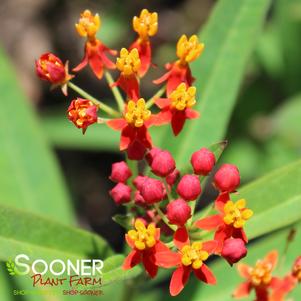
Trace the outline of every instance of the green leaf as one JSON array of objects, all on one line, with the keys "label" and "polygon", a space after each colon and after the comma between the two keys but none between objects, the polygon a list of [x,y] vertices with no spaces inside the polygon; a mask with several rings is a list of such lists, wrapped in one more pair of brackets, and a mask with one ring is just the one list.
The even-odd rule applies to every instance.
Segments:
[{"label": "green leaf", "polygon": [[170,128],[162,134],[159,146],[165,148],[172,150],[179,168],[183,168],[188,163],[191,153],[202,146],[207,146],[222,139],[226,131],[227,127],[243,77],[245,68],[258,36],[270,4],[270,0],[248,0],[234,1],[222,0],[217,3],[209,20],[204,29],[199,36],[201,41],[204,41],[206,48],[204,54],[192,66],[193,75],[196,77],[196,85],[199,95],[199,100],[197,104],[194,108],[201,113],[200,119],[187,121],[184,131],[176,138],[172,138]]},{"label": "green leaf", "polygon": [[25,207],[34,211],[50,216],[67,224],[74,223],[73,210],[70,204],[69,200],[59,168],[53,154],[50,150],[46,142],[45,138],[35,115],[28,101],[19,88],[16,82],[16,78],[11,67],[7,62],[2,52],[0,50],[0,63],[2,75],[0,79],[1,102],[0,119],[0,139],[1,143],[0,152],[0,184],[1,198],[0,202],[4,203],[6,202],[17,207]]},{"label": "green leaf", "polygon": [[272,231],[289,225],[301,219],[301,161],[297,161],[285,167],[278,169],[259,179],[247,185],[239,190],[239,195],[233,195],[233,199],[245,198],[247,201],[247,206],[254,211],[254,215],[246,224],[246,230],[249,237],[254,238]]},{"label": "green leaf", "polygon": [[92,258],[103,258],[112,252],[106,242],[100,237],[92,233],[57,222],[51,219],[40,216],[20,209],[16,209],[5,205],[0,205],[0,240],[2,248],[0,248],[0,260],[7,260],[19,254],[25,253],[33,259],[38,258],[50,259],[61,258],[81,258],[85,257]]}]

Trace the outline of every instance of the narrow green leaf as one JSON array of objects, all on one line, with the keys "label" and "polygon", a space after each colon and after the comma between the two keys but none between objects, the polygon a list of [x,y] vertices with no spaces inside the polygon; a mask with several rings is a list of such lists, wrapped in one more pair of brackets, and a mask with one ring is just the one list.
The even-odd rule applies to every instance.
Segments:
[{"label": "narrow green leaf", "polygon": [[0,260],[6,260],[10,259],[18,254],[25,253],[29,255],[32,259],[37,258],[53,259],[58,258],[77,258],[90,257],[104,259],[108,254],[112,252],[106,242],[100,237],[92,233],[76,228],[70,227],[50,219],[19,209],[12,208],[4,205],[0,205],[0,240],[1,244],[0,253]]},{"label": "narrow green leaf", "polygon": [[28,101],[19,88],[16,82],[16,78],[10,65],[0,50],[0,60],[1,72],[0,83],[1,99],[0,122],[0,139],[1,143],[0,152],[0,180],[1,202],[9,201],[11,205],[18,207],[25,207],[34,211],[50,216],[67,224],[74,222],[73,211],[66,192],[61,174],[53,154],[49,149],[36,117]]},{"label": "narrow green leaf", "polygon": [[226,131],[228,123],[243,77],[245,68],[265,18],[270,2],[269,0],[247,0],[235,1],[221,0],[216,5],[209,21],[199,36],[201,41],[204,41],[206,48],[204,54],[192,66],[193,73],[196,78],[196,85],[199,95],[198,105],[194,108],[201,112],[201,118],[197,120],[188,121],[183,132],[177,138],[172,138],[170,129],[163,134],[161,142],[158,146],[172,150],[178,165],[181,169],[188,163],[191,153],[202,146],[207,146],[217,141],[222,139]]}]

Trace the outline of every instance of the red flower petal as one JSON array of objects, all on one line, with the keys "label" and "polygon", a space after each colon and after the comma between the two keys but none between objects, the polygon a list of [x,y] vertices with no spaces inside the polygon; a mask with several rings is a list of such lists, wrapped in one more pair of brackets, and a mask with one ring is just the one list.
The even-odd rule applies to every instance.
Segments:
[{"label": "red flower petal", "polygon": [[256,287],[255,290],[257,299],[254,301],[268,301],[268,292],[267,287]]},{"label": "red flower petal", "polygon": [[72,69],[72,71],[77,72],[83,69],[88,63],[88,55],[86,51],[85,50],[85,54],[81,62],[76,67]]},{"label": "red flower petal", "polygon": [[178,228],[174,234],[174,238],[173,239],[174,243],[180,251],[185,245],[190,244],[189,237],[188,233],[185,227],[181,227],[183,228]]},{"label": "red flower petal", "polygon": [[242,229],[244,228],[238,228],[240,229],[233,228],[232,236],[235,238],[241,238],[246,244],[248,241],[248,239],[244,230]]},{"label": "red flower petal", "polygon": [[247,297],[249,295],[252,288],[251,282],[247,281],[238,286],[232,294],[234,298],[240,298]]},{"label": "red flower petal", "polygon": [[170,111],[168,110],[164,110],[156,114],[152,114],[149,120],[146,122],[148,126],[153,126],[151,125],[158,126],[159,126],[170,123],[171,119],[172,119],[172,115]]},{"label": "red flower petal", "polygon": [[122,267],[126,270],[132,268],[141,262],[141,254],[140,252],[136,250],[132,250],[125,259],[125,260]]},{"label": "red flower petal", "polygon": [[210,241],[203,242],[202,249],[206,251],[210,254],[214,253],[218,246],[218,242],[214,240],[210,240]]},{"label": "red flower petal", "polygon": [[157,275],[158,269],[158,267],[155,263],[154,255],[154,251],[153,249],[149,249],[149,250],[144,251],[142,257],[142,261],[146,271],[152,279],[153,278]]},{"label": "red flower petal", "polygon": [[239,273],[241,277],[248,279],[250,278],[250,268],[247,264],[241,263],[240,262],[237,266],[238,273]]},{"label": "red flower petal", "polygon": [[163,76],[162,76],[159,78],[155,80],[153,80],[153,83],[156,84],[160,84],[168,80],[169,76],[170,78],[171,71],[166,72]]},{"label": "red flower petal", "polygon": [[149,41],[143,41],[141,42],[139,38],[129,47],[129,50],[132,50],[134,48],[136,48],[138,50],[139,56],[141,62],[141,66],[139,72],[139,76],[142,77],[145,75],[149,68],[151,64],[151,45]]},{"label": "red flower petal", "polygon": [[129,99],[136,101],[140,98],[139,85],[137,78],[135,75],[127,76],[125,76],[121,74],[115,84],[116,85],[120,87],[127,95]]},{"label": "red flower petal", "polygon": [[230,196],[228,192],[221,192],[218,196],[216,200],[215,201],[215,209],[222,213],[224,212],[224,206],[226,202],[230,200]]},{"label": "red flower petal", "polygon": [[121,131],[126,125],[127,127],[127,121],[126,123],[125,119],[121,118],[119,119],[114,119],[107,121],[107,125],[111,128],[117,131]]},{"label": "red flower petal", "polygon": [[190,267],[185,267],[182,265],[173,272],[170,284],[170,293],[172,296],[176,296],[177,295],[181,292],[188,281],[191,270]]},{"label": "red flower petal", "polygon": [[228,226],[224,225],[219,227],[215,234],[214,239],[215,240],[218,242],[218,246],[216,250],[217,253],[220,253],[223,247],[223,244],[226,239],[231,237],[232,236],[233,228],[232,226]]},{"label": "red flower petal", "polygon": [[212,284],[212,285],[216,284],[216,279],[214,275],[211,270],[206,266],[208,265],[202,264],[201,268],[197,269],[193,269],[194,272],[197,278],[202,281],[208,284]]},{"label": "red flower petal", "polygon": [[210,230],[214,229],[218,227],[222,224],[223,224],[223,219],[222,221],[221,215],[217,214],[218,215],[213,215],[197,221],[195,224],[195,226],[201,229],[206,230]]},{"label": "red flower petal", "polygon": [[186,120],[186,116],[185,111],[182,111],[174,110],[172,116],[171,124],[174,135],[177,136],[181,131],[182,130]]},{"label": "red flower petal", "polygon": [[171,102],[172,101],[168,98],[159,98],[155,100],[155,104],[161,109],[163,109],[170,106]]},{"label": "red flower petal", "polygon": [[199,117],[200,117],[200,113],[196,111],[189,108],[186,108],[185,112],[187,120],[188,119],[195,119]]},{"label": "red flower petal", "polygon": [[122,129],[120,143],[120,150],[126,150],[129,146],[129,145],[133,143],[136,137],[136,128],[133,127],[129,125],[128,125]]},{"label": "red flower petal", "polygon": [[163,250],[157,251],[157,249],[154,256],[155,258],[155,263],[159,266],[164,268],[168,268],[176,266],[180,264],[181,262],[181,257],[179,253],[172,252],[171,250],[166,247],[167,249],[168,250]]},{"label": "red flower petal", "polygon": [[93,53],[93,55],[89,57],[89,64],[92,70],[98,79],[101,79],[103,76],[104,69],[103,67],[103,63],[99,54],[95,53]]},{"label": "red flower petal", "polygon": [[134,140],[134,142],[131,142],[128,147],[127,150],[128,159],[133,160],[141,160],[143,159],[146,152],[146,147],[138,140]]},{"label": "red flower petal", "polygon": [[278,259],[278,252],[276,250],[272,250],[274,251],[269,252],[264,259],[266,261],[270,262],[272,264],[273,268],[276,266]]}]

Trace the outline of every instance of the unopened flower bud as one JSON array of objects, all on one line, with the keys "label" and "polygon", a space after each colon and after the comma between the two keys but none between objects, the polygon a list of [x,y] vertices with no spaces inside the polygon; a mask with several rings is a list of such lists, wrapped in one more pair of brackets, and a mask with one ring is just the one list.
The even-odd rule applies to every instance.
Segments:
[{"label": "unopened flower bud", "polygon": [[146,160],[151,167],[151,165],[153,160],[155,156],[161,152],[163,151],[160,148],[154,147],[146,154],[146,157],[145,155]]},{"label": "unopened flower bud", "polygon": [[94,123],[96,123],[98,118],[97,116],[97,112],[98,108],[89,100],[78,98],[74,100],[73,100],[70,105],[67,112],[68,119],[73,122],[76,127],[82,129],[84,134],[87,128],[87,127]]},{"label": "unopened flower bud", "polygon": [[240,182],[240,174],[238,169],[235,165],[229,164],[223,164],[220,168],[216,173],[214,177],[214,182],[216,186],[220,191],[225,192],[223,191],[231,192],[235,191],[235,189],[239,186]]},{"label": "unopened flower bud", "polygon": [[196,200],[201,193],[201,186],[198,178],[196,175],[192,175],[188,174],[189,175],[184,175],[179,182],[177,188],[177,192],[183,199],[187,201]]},{"label": "unopened flower bud", "polygon": [[112,164],[112,170],[110,178],[113,181],[118,183],[119,182],[125,183],[132,175],[132,173],[130,169],[125,161],[120,161],[122,162],[117,162]]},{"label": "unopened flower bud", "polygon": [[122,183],[117,183],[114,188],[109,192],[115,203],[118,205],[130,202],[131,200],[131,188],[128,186]]},{"label": "unopened flower bud", "polygon": [[173,186],[175,182],[176,182],[180,175],[180,174],[179,170],[176,169],[166,177],[166,181],[168,185]]},{"label": "unopened flower bud", "polygon": [[64,82],[65,82],[67,74],[66,71],[65,66],[61,60],[58,57],[51,53],[44,53],[36,62],[36,71],[38,76],[43,80],[49,81],[53,84],[60,84]]},{"label": "unopened flower bud", "polygon": [[169,175],[172,171],[173,172],[176,166],[175,165],[175,161],[169,151],[161,151],[155,155],[152,161],[151,167],[154,174],[161,177],[165,177]]},{"label": "unopened flower bud", "polygon": [[231,266],[243,258],[247,255],[247,249],[243,240],[239,238],[230,238],[226,240],[225,239],[221,255],[221,256],[225,258]]},{"label": "unopened flower bud", "polygon": [[182,199],[178,199],[171,202],[167,205],[167,217],[170,223],[182,227],[191,216],[191,209],[189,205]]},{"label": "unopened flower bud", "polygon": [[142,190],[142,186],[144,182],[147,178],[148,177],[144,176],[138,175],[133,181],[134,186],[140,191]]},{"label": "unopened flower bud", "polygon": [[137,190],[135,193],[134,197],[134,201],[136,205],[144,207],[147,205],[146,201],[145,201],[140,192],[140,191]]},{"label": "unopened flower bud", "polygon": [[301,282],[301,256],[299,256],[295,261],[293,266],[292,273],[293,277],[294,277],[299,281],[297,282]]},{"label": "unopened flower bud", "polygon": [[213,168],[215,164],[215,157],[213,153],[207,149],[205,148],[201,148],[201,149],[193,153],[191,159],[191,163],[195,174],[199,175],[203,175],[205,176],[209,174]]},{"label": "unopened flower bud", "polygon": [[145,181],[143,183],[140,191],[142,196],[146,202],[147,204],[151,204],[162,201],[164,198],[166,194],[163,183],[161,181],[154,179],[146,177]]}]

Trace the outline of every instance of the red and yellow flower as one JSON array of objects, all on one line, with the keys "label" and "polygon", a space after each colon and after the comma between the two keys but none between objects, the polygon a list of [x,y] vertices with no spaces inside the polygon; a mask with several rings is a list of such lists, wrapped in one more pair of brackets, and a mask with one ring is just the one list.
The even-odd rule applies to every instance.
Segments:
[{"label": "red and yellow flower", "polygon": [[160,84],[167,81],[167,97],[177,88],[180,83],[184,82],[187,86],[191,86],[194,80],[192,76],[189,64],[200,56],[204,49],[204,43],[199,43],[197,35],[193,35],[188,39],[186,35],[182,35],[177,44],[176,54],[179,59],[173,63],[169,63],[165,66],[168,71],[160,78],[154,81],[155,84]]},{"label": "red and yellow flower", "polygon": [[279,279],[272,276],[272,272],[276,265],[278,257],[277,251],[272,251],[266,255],[266,257],[262,260],[258,260],[255,266],[251,267],[247,265],[242,263],[238,264],[237,268],[240,275],[247,280],[237,287],[233,294],[233,298],[240,298],[249,296],[250,292],[254,289],[256,294],[256,301],[269,301],[269,289],[271,289],[279,287]]},{"label": "red and yellow flower", "polygon": [[191,108],[196,104],[195,93],[196,95],[196,88],[192,86],[188,86],[184,83],[180,83],[174,91],[170,93],[169,98],[160,98],[155,101],[156,105],[162,110],[160,113],[161,119],[167,123],[171,122],[172,129],[175,136],[177,136],[183,128],[185,123],[186,119],[194,119],[199,117],[199,113]]},{"label": "red and yellow flower", "polygon": [[95,75],[100,79],[103,77],[104,69],[115,69],[115,64],[108,58],[107,54],[116,55],[116,51],[109,48],[98,39],[96,38],[96,34],[100,27],[101,23],[100,18],[98,14],[93,15],[90,10],[85,10],[80,16],[79,20],[75,27],[79,35],[86,38],[87,40],[85,44],[85,53],[84,57],[82,61],[78,66],[73,69],[73,71],[77,72],[81,70],[89,63],[90,66]]},{"label": "red and yellow flower", "polygon": [[118,79],[114,85],[120,86],[121,89],[126,93],[128,98],[135,101],[140,97],[138,77],[138,73],[141,67],[141,62],[137,48],[133,48],[133,49],[129,51],[125,48],[122,48],[120,52],[120,56],[117,60],[116,65],[117,69],[120,71],[120,75]]},{"label": "red and yellow flower", "polygon": [[218,243],[217,252],[221,252],[225,240],[231,237],[236,238],[241,238],[247,244],[248,240],[243,228],[247,220],[252,217],[253,211],[247,208],[246,207],[246,199],[241,199],[236,202],[229,200],[224,204],[220,202],[216,209],[221,213],[214,215],[210,216],[203,219],[199,220],[195,223],[196,227],[206,230],[211,230],[216,229],[214,238]]},{"label": "red and yellow flower", "polygon": [[161,267],[166,268],[176,267],[176,270],[173,272],[170,283],[170,294],[174,296],[178,295],[183,289],[187,283],[191,272],[193,271],[196,277],[200,280],[208,284],[215,284],[216,280],[213,274],[206,264],[204,263],[213,252],[214,254],[217,244],[215,241],[199,242],[190,242],[188,238],[188,234],[183,233],[185,239],[181,241],[179,240],[174,240],[174,244],[178,247],[178,252],[173,252],[168,249],[156,252],[155,257],[156,264]]},{"label": "red and yellow flower", "polygon": [[138,33],[138,37],[129,48],[129,50],[137,48],[141,62],[141,65],[138,74],[141,78],[145,75],[149,68],[151,64],[151,54],[152,52],[149,37],[153,36],[157,33],[158,29],[158,14],[155,12],[151,13],[146,9],[141,10],[140,17],[136,16],[133,19],[133,27],[134,31]]},{"label": "red and yellow flower", "polygon": [[67,112],[68,119],[73,122],[76,127],[82,129],[83,135],[86,131],[88,126],[92,124],[97,122],[98,118],[97,113],[98,108],[89,100],[85,99],[78,98],[74,100],[73,100],[70,105]]},{"label": "red and yellow flower", "polygon": [[67,83],[73,76],[68,73],[68,61],[64,64],[58,57],[53,54],[48,52],[41,55],[39,59],[35,61],[37,75],[43,80],[49,81],[52,85],[52,89],[58,86],[61,86],[62,92],[67,96]]},{"label": "red and yellow flower", "polygon": [[129,159],[136,160],[141,160],[144,156],[146,150],[152,148],[152,141],[150,135],[148,131],[148,127],[156,124],[157,120],[156,116],[151,114],[151,111],[146,108],[145,100],[141,98],[136,101],[131,100],[127,103],[123,117],[118,119],[113,119],[107,122],[108,126],[115,130],[121,131],[120,148],[121,151],[126,150],[128,154]]},{"label": "red and yellow flower", "polygon": [[127,243],[132,249],[132,250],[126,258],[123,264],[123,269],[127,270],[132,268],[138,264],[142,262],[145,269],[148,274],[152,278],[156,276],[159,267],[155,263],[155,254],[158,252],[163,252],[169,250],[160,240],[160,229],[155,227],[155,223],[151,223],[146,227],[142,220],[143,219],[136,219],[134,226],[135,229],[129,231],[125,236]]}]

